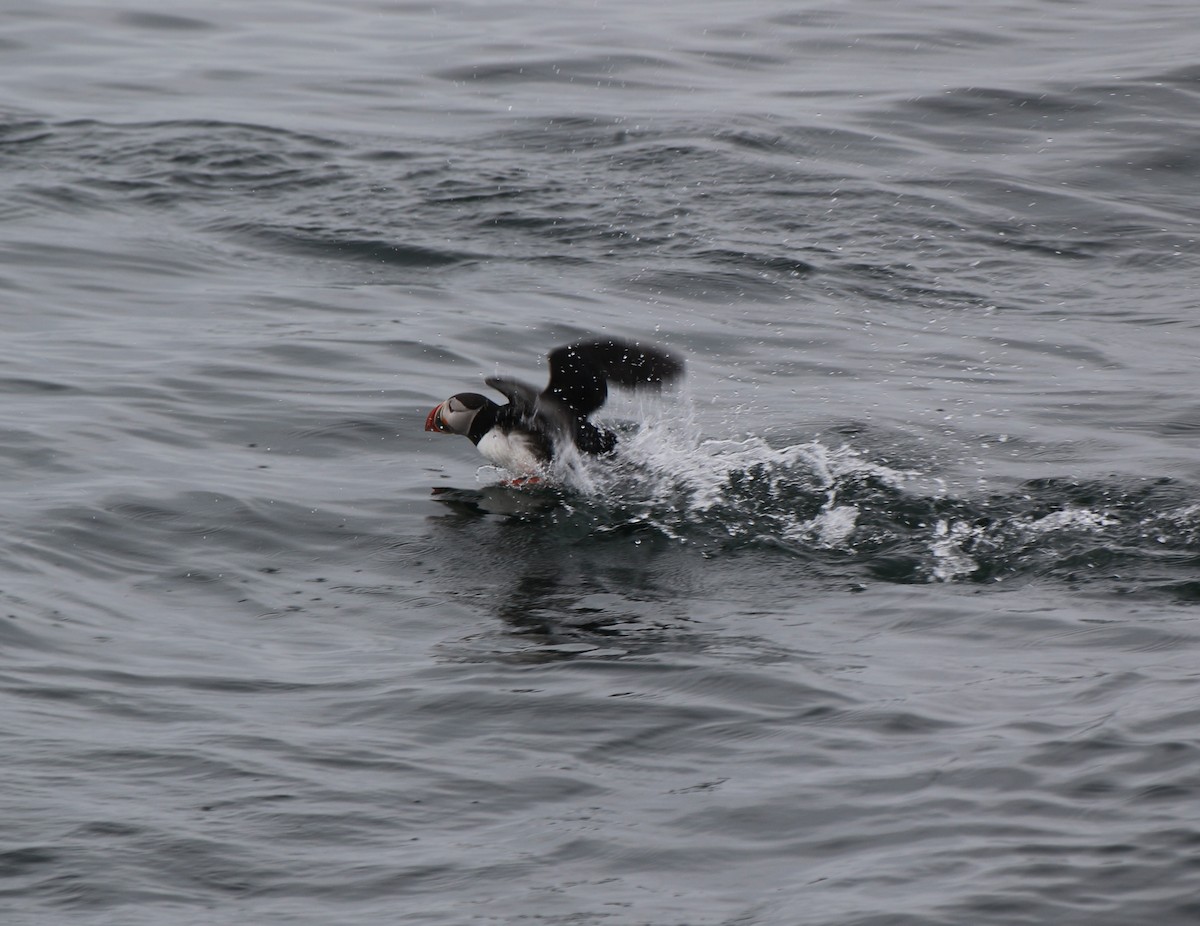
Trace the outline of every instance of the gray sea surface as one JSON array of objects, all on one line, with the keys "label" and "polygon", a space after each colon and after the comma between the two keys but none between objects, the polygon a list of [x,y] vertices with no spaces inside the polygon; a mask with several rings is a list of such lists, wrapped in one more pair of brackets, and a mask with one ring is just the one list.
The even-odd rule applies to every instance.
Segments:
[{"label": "gray sea surface", "polygon": [[[0,513],[0,923],[143,926],[538,923],[590,926],[1192,926],[1200,918],[1200,9],[1194,2],[669,2],[525,2],[12,0],[0,9],[0,446],[5,475]],[[654,342],[687,358],[686,382],[657,396],[615,396],[600,416],[623,436],[616,456],[561,466],[550,483],[514,488],[465,441],[423,431],[430,407],[499,373],[543,383],[549,349],[593,335]]]}]

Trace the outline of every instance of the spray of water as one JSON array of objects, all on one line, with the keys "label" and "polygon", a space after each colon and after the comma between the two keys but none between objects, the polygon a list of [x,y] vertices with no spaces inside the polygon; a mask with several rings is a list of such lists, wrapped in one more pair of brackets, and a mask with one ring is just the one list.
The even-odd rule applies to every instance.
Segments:
[{"label": "spray of water", "polygon": [[[547,485],[532,490],[555,493],[553,502],[588,520],[589,530],[599,535],[645,530],[703,549],[767,546],[808,556],[838,557],[894,581],[999,581],[1017,574],[1069,573],[1073,569],[1093,570],[1105,560],[1105,548],[1151,547],[1151,553],[1195,556],[1200,506],[1163,508],[1155,489],[1122,484],[1083,486],[1068,480],[1033,483],[1010,495],[967,499],[948,496],[935,474],[883,465],[871,459],[870,451],[846,445],[831,446],[818,439],[776,447],[759,437],[714,439],[705,435],[687,404],[674,401],[668,410],[650,399],[635,410],[636,425],[608,422],[622,433],[617,453],[603,458],[584,458],[570,451],[558,455]],[[489,466],[480,471],[483,482],[496,482],[503,474]]]}]

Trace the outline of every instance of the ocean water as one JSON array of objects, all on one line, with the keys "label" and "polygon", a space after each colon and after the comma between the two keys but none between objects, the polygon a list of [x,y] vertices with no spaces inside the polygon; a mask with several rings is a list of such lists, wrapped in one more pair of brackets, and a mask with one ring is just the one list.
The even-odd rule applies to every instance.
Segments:
[{"label": "ocean water", "polygon": [[[1200,7],[1188,2],[783,3],[522,3],[289,0],[131,5],[91,0],[15,0],[0,10],[0,387],[4,395],[0,575],[0,922],[8,924],[574,924],[578,926],[881,926],[1193,924],[1200,920],[1200,128]],[[687,381],[660,396],[615,396],[602,416],[624,436],[617,458],[563,466],[553,483],[514,489],[464,441],[422,431],[430,406],[499,372],[541,382],[548,350],[573,338],[608,334],[660,344],[687,358]]]}]

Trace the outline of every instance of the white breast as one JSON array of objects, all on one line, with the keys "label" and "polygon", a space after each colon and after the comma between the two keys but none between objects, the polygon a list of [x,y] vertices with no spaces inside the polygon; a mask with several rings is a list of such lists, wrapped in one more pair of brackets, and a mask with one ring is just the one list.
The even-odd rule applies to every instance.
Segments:
[{"label": "white breast", "polygon": [[519,431],[505,433],[495,428],[482,436],[476,447],[484,457],[494,464],[516,475],[532,475],[542,472],[544,468],[543,463],[536,451],[533,443],[528,435]]}]

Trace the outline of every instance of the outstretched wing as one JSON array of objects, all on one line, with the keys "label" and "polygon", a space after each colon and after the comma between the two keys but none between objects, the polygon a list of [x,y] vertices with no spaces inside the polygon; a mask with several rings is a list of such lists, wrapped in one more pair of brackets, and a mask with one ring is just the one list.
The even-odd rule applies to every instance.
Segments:
[{"label": "outstretched wing", "polygon": [[505,396],[509,401],[506,413],[511,415],[513,420],[518,423],[528,424],[536,418],[551,431],[555,437],[569,438],[572,433],[574,423],[572,417],[557,399],[539,392],[533,387],[521,381],[508,377],[486,377],[485,383]]},{"label": "outstretched wing", "polygon": [[680,359],[664,351],[617,339],[582,341],[556,348],[549,355],[551,373],[549,383],[542,395],[559,401],[580,416],[587,416],[602,406],[607,397],[607,384],[634,389],[654,387],[677,380],[683,374],[684,364]]}]

